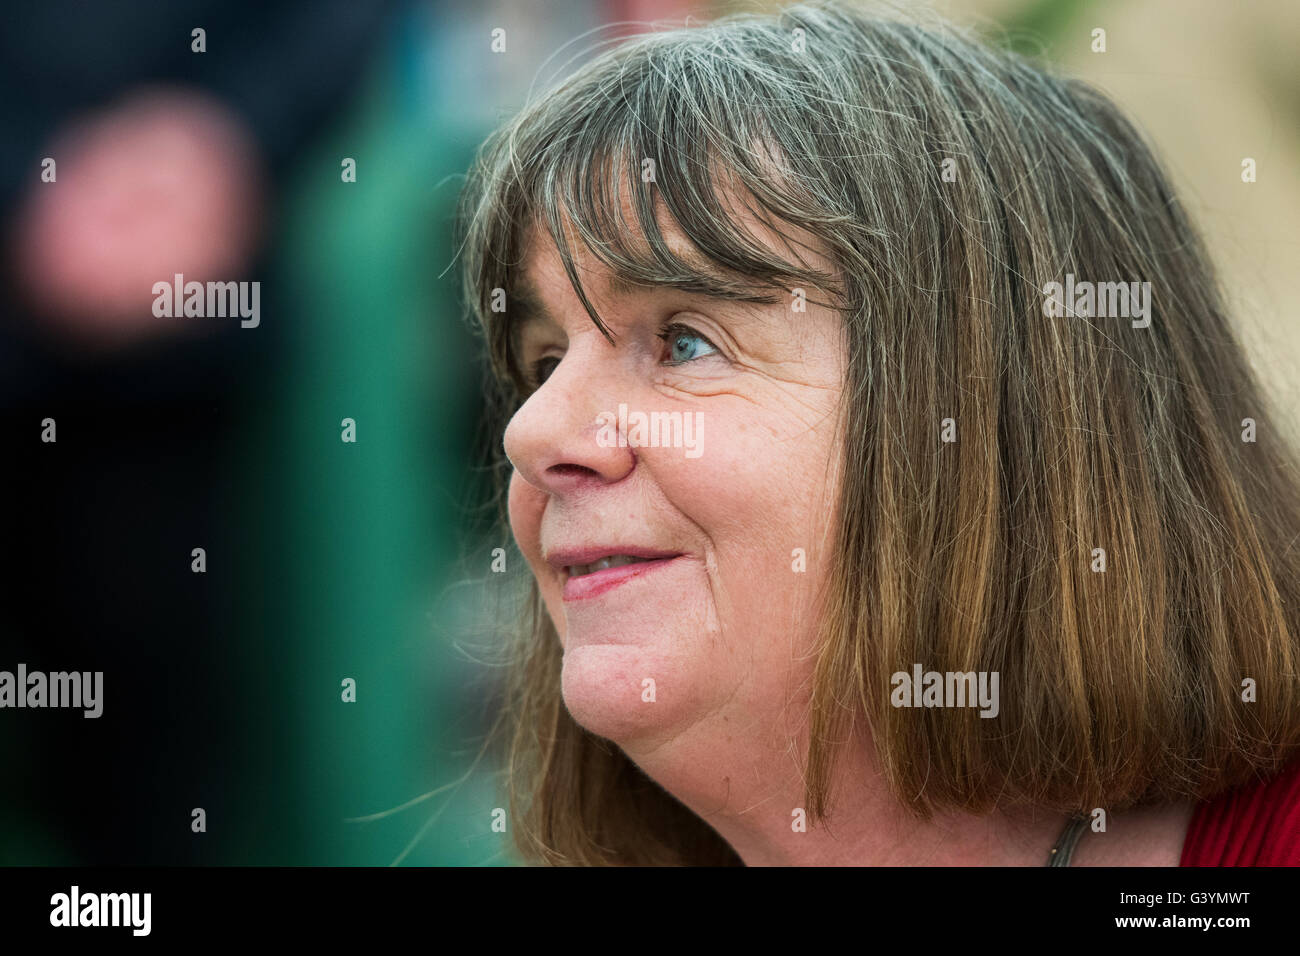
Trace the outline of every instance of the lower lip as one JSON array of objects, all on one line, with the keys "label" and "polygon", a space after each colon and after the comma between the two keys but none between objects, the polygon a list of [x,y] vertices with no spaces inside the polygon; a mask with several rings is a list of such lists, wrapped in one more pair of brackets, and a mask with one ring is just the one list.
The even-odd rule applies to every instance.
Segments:
[{"label": "lower lip", "polygon": [[639,562],[605,569],[580,576],[567,578],[564,583],[562,597],[565,602],[585,600],[597,597],[631,580],[650,574],[668,565],[681,556]]}]

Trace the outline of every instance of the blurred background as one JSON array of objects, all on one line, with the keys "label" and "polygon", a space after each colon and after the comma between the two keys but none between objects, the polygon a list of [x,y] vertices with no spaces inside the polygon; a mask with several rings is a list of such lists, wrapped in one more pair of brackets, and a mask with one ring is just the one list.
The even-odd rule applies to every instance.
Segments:
[{"label": "blurred background", "polygon": [[[490,664],[518,577],[491,573],[492,549],[511,545],[493,520],[484,454],[482,353],[462,307],[451,225],[457,195],[477,144],[526,100],[584,61],[595,43],[663,24],[783,5],[676,0],[517,0],[75,3],[54,0],[3,11],[0,161],[4,295],[0,334],[4,568],[1,576],[0,669],[104,671],[104,716],[88,721],[78,711],[0,710],[0,863],[11,865],[187,864],[508,865],[516,862],[491,813],[501,804],[497,766],[476,758],[491,717],[500,673]],[[1095,83],[1121,104],[1153,140],[1216,257],[1249,350],[1283,408],[1297,408],[1300,291],[1300,5],[1283,0],[952,0],[928,4]],[[156,317],[152,284],[178,273],[189,280],[259,281],[261,319]],[[207,832],[191,832],[192,809],[206,810]],[[506,52],[490,52],[495,27],[506,29]],[[355,443],[340,441],[343,418],[355,420]],[[342,702],[343,679],[356,680],[356,702]],[[1255,160],[1256,182],[1242,182],[1242,159]],[[1092,52],[1095,27],[1106,30],[1106,53]],[[55,419],[57,442],[41,441],[45,418]],[[206,571],[193,572],[193,548],[205,549]]]}]

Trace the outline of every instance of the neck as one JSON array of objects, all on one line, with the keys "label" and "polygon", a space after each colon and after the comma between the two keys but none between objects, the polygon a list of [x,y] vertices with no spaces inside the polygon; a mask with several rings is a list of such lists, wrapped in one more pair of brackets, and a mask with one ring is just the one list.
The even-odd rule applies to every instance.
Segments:
[{"label": "neck", "polygon": [[[728,732],[729,746],[681,737],[647,752],[627,751],[649,775],[711,825],[749,866],[1043,866],[1070,819],[1068,814],[1030,808],[977,815],[946,811],[923,821],[910,812],[887,790],[868,741],[858,739],[841,749],[834,780],[829,818],[814,824],[805,819],[803,832],[792,826],[805,803],[802,776],[794,758],[796,747],[741,747],[738,734]],[[1184,803],[1108,814],[1105,832],[1085,831],[1074,854],[1071,866],[1178,866],[1184,834],[1195,805]]]}]

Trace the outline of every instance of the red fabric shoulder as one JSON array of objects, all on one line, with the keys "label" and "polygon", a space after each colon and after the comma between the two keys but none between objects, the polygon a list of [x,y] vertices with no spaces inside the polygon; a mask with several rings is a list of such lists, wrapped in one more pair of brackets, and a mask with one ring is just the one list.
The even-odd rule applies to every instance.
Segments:
[{"label": "red fabric shoulder", "polygon": [[1198,806],[1187,830],[1179,866],[1300,866],[1300,759],[1291,762],[1282,773],[1265,782],[1240,786]]}]

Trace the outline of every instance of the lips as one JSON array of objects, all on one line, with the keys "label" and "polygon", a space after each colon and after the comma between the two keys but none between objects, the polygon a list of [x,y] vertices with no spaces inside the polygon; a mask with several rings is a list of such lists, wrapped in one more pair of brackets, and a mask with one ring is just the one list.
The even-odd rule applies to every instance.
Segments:
[{"label": "lips", "polygon": [[682,555],[681,553],[634,546],[610,545],[602,546],[554,549],[546,554],[546,561],[564,576],[563,600],[569,601],[593,598],[632,580],[657,572]]}]

